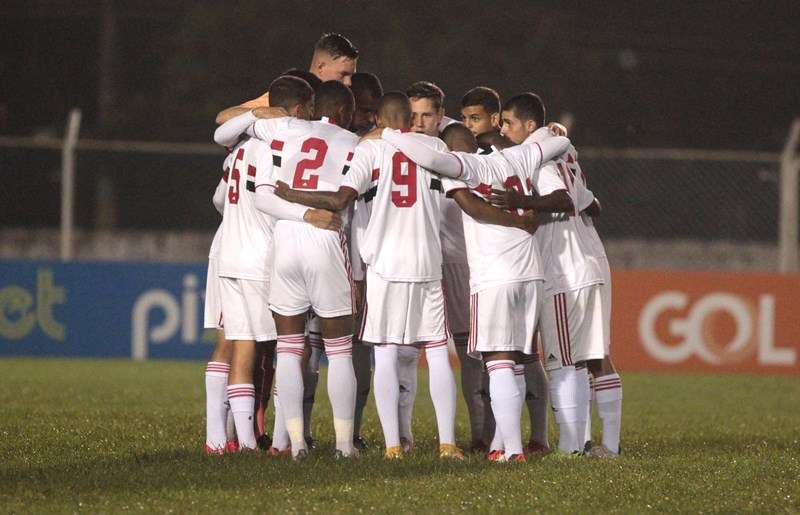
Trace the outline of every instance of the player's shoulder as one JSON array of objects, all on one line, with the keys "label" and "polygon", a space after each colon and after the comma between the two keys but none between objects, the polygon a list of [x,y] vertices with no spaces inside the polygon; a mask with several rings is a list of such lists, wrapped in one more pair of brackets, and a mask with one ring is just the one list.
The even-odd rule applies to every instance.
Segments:
[{"label": "player's shoulder", "polygon": [[430,147],[440,151],[447,151],[449,150],[446,145],[439,137],[435,137],[420,133],[408,132],[410,136],[418,140],[422,143]]},{"label": "player's shoulder", "polygon": [[326,139],[334,140],[339,143],[353,146],[354,148],[358,143],[360,138],[354,133],[348,130],[330,122],[322,120],[317,120],[312,122],[315,131],[325,136]]}]

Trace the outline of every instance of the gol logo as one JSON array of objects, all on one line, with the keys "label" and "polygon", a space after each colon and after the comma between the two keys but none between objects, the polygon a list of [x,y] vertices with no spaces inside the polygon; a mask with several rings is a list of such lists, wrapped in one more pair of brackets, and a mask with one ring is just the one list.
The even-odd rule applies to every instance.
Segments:
[{"label": "gol logo", "polygon": [[[756,355],[759,365],[794,366],[797,360],[795,348],[777,348],[774,340],[775,322],[775,299],[773,295],[760,295],[756,306],[751,300],[734,294],[717,292],[711,293],[698,299],[690,305],[688,294],[676,291],[666,291],[655,296],[646,303],[639,317],[639,334],[644,347],[650,355],[660,361],[668,363],[679,363],[695,355],[707,364],[722,365],[741,362]],[[672,314],[664,330],[664,316]],[[676,316],[676,312],[685,312],[685,316]]]}]

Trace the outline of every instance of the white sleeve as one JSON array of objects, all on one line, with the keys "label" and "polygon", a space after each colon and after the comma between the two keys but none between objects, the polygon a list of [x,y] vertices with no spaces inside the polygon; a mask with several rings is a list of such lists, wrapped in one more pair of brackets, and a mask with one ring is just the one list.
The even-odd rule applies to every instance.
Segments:
[{"label": "white sleeve", "polygon": [[587,188],[582,181],[577,179],[573,181],[572,188],[569,195],[571,196],[577,212],[581,212],[590,206],[594,201],[595,197],[592,191]]},{"label": "white sleeve", "polygon": [[279,220],[287,220],[303,222],[305,213],[310,209],[309,207],[287,201],[275,195],[274,190],[271,186],[262,185],[256,188],[255,205],[258,210],[271,216]]},{"label": "white sleeve", "polygon": [[222,215],[224,214],[224,210],[225,194],[227,191],[227,176],[223,176],[215,190],[212,200],[212,202],[217,211]]},{"label": "white sleeve", "polygon": [[560,136],[554,136],[536,141],[523,143],[516,148],[521,148],[526,174],[531,175],[538,168],[542,165],[566,152],[571,144],[568,138]]},{"label": "white sleeve", "polygon": [[218,144],[227,147],[233,147],[238,141],[241,135],[246,132],[249,127],[255,123],[258,119],[251,110],[228,120],[217,128],[214,134],[214,141]]},{"label": "white sleeve", "polygon": [[568,189],[561,177],[554,162],[549,162],[540,168],[535,186],[539,195],[544,196],[559,190],[566,190]]},{"label": "white sleeve", "polygon": [[450,153],[437,150],[426,145],[412,136],[395,131],[387,128],[382,132],[382,138],[397,148],[410,159],[419,165],[427,169],[446,177],[459,178],[463,173],[463,168],[460,160]]},{"label": "white sleeve", "polygon": [[340,184],[340,187],[346,187],[354,190],[360,195],[367,191],[372,181],[372,173],[370,153],[366,143],[361,143],[355,148],[353,157],[351,161],[350,168]]}]

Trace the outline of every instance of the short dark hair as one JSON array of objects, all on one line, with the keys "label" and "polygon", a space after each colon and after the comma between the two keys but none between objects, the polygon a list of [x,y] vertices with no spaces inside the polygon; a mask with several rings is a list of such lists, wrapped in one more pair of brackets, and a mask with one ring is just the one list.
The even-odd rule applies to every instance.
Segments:
[{"label": "short dark hair", "polygon": [[498,93],[494,89],[483,86],[479,86],[468,91],[462,98],[461,104],[462,108],[472,106],[482,106],[488,114],[500,113],[500,98]]},{"label": "short dark hair", "polygon": [[291,68],[281,75],[287,76],[291,76],[298,77],[304,80],[316,91],[323,82],[315,75],[309,71],[296,68]]},{"label": "short dark hair", "polygon": [[295,76],[280,76],[271,83],[269,89],[269,104],[273,107],[281,107],[288,110],[297,105],[305,104],[314,97],[314,91],[307,81]]},{"label": "short dark hair", "polygon": [[408,97],[400,91],[389,91],[382,96],[378,107],[378,111],[379,115],[386,119],[395,119],[399,118],[407,122],[411,120],[411,109]]},{"label": "short dark hair", "polygon": [[345,57],[354,60],[358,58],[359,54],[359,50],[355,47],[351,41],[341,34],[331,32],[322,35],[315,45],[314,52],[322,51],[334,58]]},{"label": "short dark hair", "polygon": [[[346,111],[351,117],[355,107],[354,97],[349,88],[338,81],[332,80],[322,83],[316,91],[314,111],[315,117],[320,118],[324,116],[332,118],[338,115],[341,108],[346,106]],[[349,126],[351,119],[337,120],[347,126]]]},{"label": "short dark hair", "polygon": [[478,147],[478,145],[475,137],[469,129],[461,122],[454,122],[447,125],[441,133],[439,137],[451,150],[455,147],[469,148],[469,151],[474,152]]},{"label": "short dark hair", "polygon": [[414,83],[407,89],[406,94],[410,99],[429,98],[433,101],[434,108],[438,110],[443,106],[445,96],[443,91],[435,84],[429,81],[419,81]]},{"label": "short dark hair", "polygon": [[523,121],[534,120],[538,127],[543,127],[546,119],[546,113],[544,104],[539,96],[531,92],[527,92],[515,96],[506,101],[503,106],[503,111],[513,111],[516,117]]},{"label": "short dark hair", "polygon": [[367,72],[355,72],[351,78],[351,89],[354,95],[369,94],[374,98],[379,99],[383,96],[383,87],[378,77],[374,74]]},{"label": "short dark hair", "polygon": [[488,150],[493,146],[500,150],[515,145],[509,139],[501,135],[499,130],[492,130],[481,134],[476,137],[478,145],[483,149]]}]

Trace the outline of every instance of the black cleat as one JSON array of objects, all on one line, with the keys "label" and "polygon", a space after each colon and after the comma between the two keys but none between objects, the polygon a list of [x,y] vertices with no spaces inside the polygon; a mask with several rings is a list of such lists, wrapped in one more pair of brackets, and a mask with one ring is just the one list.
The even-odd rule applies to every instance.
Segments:
[{"label": "black cleat", "polygon": [[272,438],[267,434],[261,434],[256,440],[258,448],[265,451],[270,449],[272,445]]},{"label": "black cleat", "polygon": [[360,436],[354,436],[353,441],[353,447],[360,451],[365,451],[368,447],[368,445],[366,441]]},{"label": "black cleat", "polygon": [[309,450],[311,450],[316,448],[316,443],[313,437],[309,436],[308,435],[305,439],[306,444]]}]

